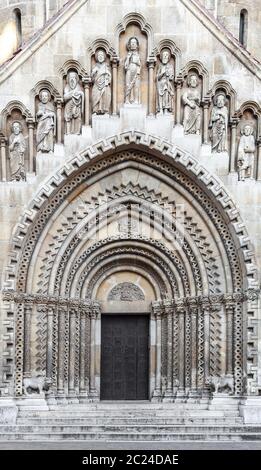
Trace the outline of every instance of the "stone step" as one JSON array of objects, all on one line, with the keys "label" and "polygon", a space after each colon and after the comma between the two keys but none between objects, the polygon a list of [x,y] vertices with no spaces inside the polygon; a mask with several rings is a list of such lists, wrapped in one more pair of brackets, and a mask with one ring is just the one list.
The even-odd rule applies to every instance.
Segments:
[{"label": "stone step", "polygon": [[[144,419],[136,417],[128,417],[127,419],[122,417],[116,418],[110,418],[106,417],[93,417],[88,419],[71,417],[69,420],[65,418],[51,418],[42,419],[37,417],[28,419],[20,418],[17,421],[17,425],[64,425],[68,424],[68,420],[71,424],[78,425],[85,425],[87,422],[89,425],[98,424],[111,425],[125,423],[142,425],[149,424],[153,424],[157,425],[166,424],[178,425],[181,424],[185,425],[196,424],[194,425],[205,424],[211,425],[220,424],[224,424],[224,417],[216,418],[211,417],[207,418],[159,418],[155,417],[152,419]],[[225,425],[234,425],[243,423],[243,419],[235,417],[236,418],[226,418]]]},{"label": "stone step", "polygon": [[51,416],[59,416],[68,418],[71,416],[88,418],[101,416],[102,417],[106,416],[121,417],[127,416],[137,417],[141,417],[145,418],[150,417],[168,417],[172,416],[183,417],[197,417],[195,416],[203,417],[207,416],[211,417],[238,416],[239,414],[238,410],[229,409],[219,410],[179,410],[181,409],[164,411],[158,410],[157,412],[153,411],[147,411],[131,410],[125,411],[103,410],[77,411],[56,409],[51,411],[38,411],[22,410],[20,409],[19,413],[19,417],[39,417],[43,418]]},{"label": "stone step", "polygon": [[252,432],[257,433],[261,433],[261,426],[256,426],[220,425],[170,425],[166,424],[156,425],[147,424],[145,425],[131,424],[127,423],[114,425],[108,425],[102,424],[98,425],[72,425],[68,423],[67,425],[38,425],[34,426],[30,425],[15,425],[11,426],[5,425],[0,425],[0,435],[11,432],[16,433],[63,433],[76,434],[84,432],[100,433],[104,432],[119,433],[117,432],[126,433],[131,432],[142,433],[146,432],[151,433],[155,433],[159,432],[168,434],[173,433],[210,433],[240,433],[244,432],[248,433]]},{"label": "stone step", "polygon": [[68,433],[50,433],[46,432],[36,433],[4,433],[0,435],[0,442],[7,441],[42,441],[40,442],[49,441],[73,440],[84,441],[104,441],[108,442],[127,441],[145,441],[150,442],[163,441],[165,442],[190,441],[261,441],[261,432],[257,433],[253,432],[223,432],[221,433],[216,431],[212,432],[210,428],[208,432],[191,432],[171,432],[167,434],[157,431],[156,433],[152,432],[139,433],[135,432],[116,432],[118,433],[104,432],[97,433],[89,432],[85,432],[72,434]]}]

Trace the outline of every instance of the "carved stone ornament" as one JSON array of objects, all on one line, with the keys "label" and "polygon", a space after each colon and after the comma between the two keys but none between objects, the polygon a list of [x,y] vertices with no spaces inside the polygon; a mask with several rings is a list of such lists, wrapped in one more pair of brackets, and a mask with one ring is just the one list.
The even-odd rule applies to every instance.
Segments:
[{"label": "carved stone ornament", "polygon": [[23,135],[22,130],[22,124],[18,121],[14,121],[12,124],[12,133],[9,139],[9,149],[10,165],[11,181],[20,181],[26,179],[25,170],[25,154],[27,147],[26,141]]},{"label": "carved stone ornament", "polygon": [[185,134],[200,134],[201,126],[200,98],[199,82],[196,74],[189,74],[187,81],[188,88],[183,94],[182,99],[184,106],[184,117],[183,122],[184,130]]},{"label": "carved stone ornament", "polygon": [[113,287],[109,294],[108,299],[108,300],[113,301],[119,300],[122,301],[130,301],[128,302],[136,301],[141,300],[139,301],[144,301],[145,299],[144,293],[142,291],[140,287],[132,283],[128,282],[123,282]]},{"label": "carved stone ornament", "polygon": [[51,100],[51,93],[46,89],[40,90],[39,98],[40,102],[39,103],[37,112],[36,117],[38,123],[37,128],[36,137],[37,151],[47,153],[54,151],[54,137],[56,133],[56,116],[54,106]]},{"label": "carved stone ornament", "polygon": [[212,151],[215,152],[222,152],[227,151],[227,144],[228,122],[228,108],[226,104],[226,98],[224,94],[218,91],[214,98],[214,104],[211,115],[210,122],[209,126],[211,131]]},{"label": "carved stone ornament", "polygon": [[80,134],[81,130],[83,110],[84,106],[84,94],[80,86],[79,81],[79,77],[77,72],[71,70],[68,72],[67,79],[67,83],[65,87],[64,94],[64,100],[65,104],[64,117],[66,126],[65,131],[66,134]]},{"label": "carved stone ornament", "polygon": [[141,65],[141,61],[139,53],[139,42],[137,37],[132,37],[128,40],[127,47],[128,53],[125,62],[124,66],[125,66],[126,77],[125,100],[125,104],[140,104],[140,81]]},{"label": "carved stone ornament", "polygon": [[238,170],[239,180],[243,181],[247,178],[254,179],[254,165],[256,146],[253,127],[249,124],[246,124],[241,131],[241,135],[238,148]]},{"label": "carved stone ornament", "polygon": [[164,48],[161,52],[160,58],[161,62],[157,71],[156,81],[157,83],[157,97],[158,101],[157,106],[158,112],[161,114],[165,114],[169,112],[172,112],[173,108],[174,86],[173,87],[174,75],[174,66],[170,63],[171,55],[169,49]]},{"label": "carved stone ornament", "polygon": [[108,114],[110,109],[111,99],[111,73],[110,66],[106,62],[106,55],[104,49],[100,49],[95,53],[96,63],[92,70],[91,77],[93,83],[92,94],[92,99],[93,113],[98,114]]}]

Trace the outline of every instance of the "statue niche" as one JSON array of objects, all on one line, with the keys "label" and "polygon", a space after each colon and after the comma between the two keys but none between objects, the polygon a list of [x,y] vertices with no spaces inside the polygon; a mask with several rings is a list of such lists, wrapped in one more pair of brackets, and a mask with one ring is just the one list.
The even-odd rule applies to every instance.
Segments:
[{"label": "statue niche", "polygon": [[182,99],[184,106],[184,116],[183,120],[184,132],[186,134],[195,134],[199,135],[201,130],[201,113],[200,106],[201,96],[201,92],[199,88],[199,78],[197,74],[193,72],[188,75],[187,80],[187,88],[183,94]]},{"label": "statue niche", "polygon": [[65,129],[65,134],[75,134],[79,135],[81,133],[82,119],[84,107],[84,94],[81,88],[79,81],[79,77],[78,73],[74,70],[69,70],[67,77],[67,81],[64,92],[64,97],[65,107],[64,111]]},{"label": "statue niche", "polygon": [[250,124],[245,124],[241,130],[241,135],[238,148],[238,161],[237,159],[238,167],[238,172],[239,180],[243,181],[247,178],[254,179],[254,164],[255,158],[256,144],[254,134],[254,127]]},{"label": "statue niche", "polygon": [[26,181],[25,164],[25,153],[27,149],[27,143],[22,131],[22,125],[20,121],[14,121],[11,125],[12,132],[9,138],[9,147],[10,169],[10,177],[11,181]]},{"label": "statue niche", "polygon": [[111,69],[109,65],[106,61],[106,54],[103,49],[99,49],[95,55],[96,63],[91,72],[91,77],[93,85],[92,90],[92,105],[94,114],[108,114],[110,110],[111,100]]},{"label": "statue niche", "polygon": [[157,91],[157,110],[159,114],[164,114],[171,113],[173,110],[174,86],[174,68],[171,62],[171,54],[169,50],[165,48],[161,51],[160,58],[161,63],[158,68],[156,77]]},{"label": "statue niche", "polygon": [[51,100],[51,93],[46,89],[42,89],[39,94],[39,102],[36,115],[37,124],[36,139],[37,151],[45,153],[53,152],[54,148],[54,138],[56,134],[56,115],[54,105]]},{"label": "statue niche", "polygon": [[227,151],[228,143],[227,144],[228,136],[228,108],[226,102],[226,95],[222,92],[217,92],[214,98],[214,104],[211,115],[209,127],[211,136],[212,148],[212,152],[222,152]]},{"label": "statue niche", "polygon": [[125,104],[140,104],[141,101],[140,96],[140,84],[141,64],[141,60],[139,52],[139,42],[137,37],[133,36],[134,37],[130,37],[127,43],[127,47],[128,53],[124,64],[126,76],[125,93]]}]

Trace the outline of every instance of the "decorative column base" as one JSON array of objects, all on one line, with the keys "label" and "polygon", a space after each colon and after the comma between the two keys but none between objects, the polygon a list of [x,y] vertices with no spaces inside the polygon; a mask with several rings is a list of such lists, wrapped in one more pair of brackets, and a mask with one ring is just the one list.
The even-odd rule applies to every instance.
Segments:
[{"label": "decorative column base", "polygon": [[91,389],[88,396],[89,400],[89,401],[94,402],[98,402],[99,400],[99,396],[96,389],[92,389],[92,391]]},{"label": "decorative column base", "polygon": [[163,398],[162,399],[163,402],[174,402],[174,398],[172,389],[167,389],[164,394]]},{"label": "decorative column base", "polygon": [[155,389],[153,393],[151,398],[151,402],[162,402],[162,393],[160,389]]}]

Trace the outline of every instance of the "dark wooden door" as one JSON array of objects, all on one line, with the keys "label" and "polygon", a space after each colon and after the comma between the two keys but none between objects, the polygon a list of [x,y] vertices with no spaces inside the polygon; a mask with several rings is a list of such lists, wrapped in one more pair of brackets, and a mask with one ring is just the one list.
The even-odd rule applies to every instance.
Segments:
[{"label": "dark wooden door", "polygon": [[149,318],[144,315],[102,315],[101,326],[101,400],[141,400],[148,399],[148,372],[149,356],[148,352],[149,322]]}]

